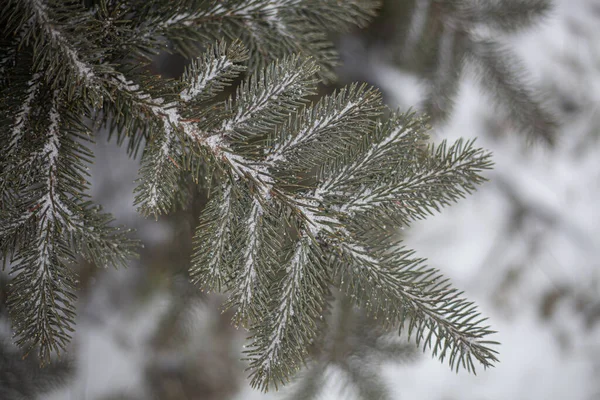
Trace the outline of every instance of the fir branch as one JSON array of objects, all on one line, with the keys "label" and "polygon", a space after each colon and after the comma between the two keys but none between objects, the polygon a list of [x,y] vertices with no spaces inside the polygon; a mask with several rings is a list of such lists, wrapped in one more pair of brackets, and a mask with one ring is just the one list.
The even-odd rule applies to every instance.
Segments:
[{"label": "fir branch", "polygon": [[236,204],[236,194],[231,184],[226,184],[219,192],[215,193],[203,211],[194,238],[195,249],[191,264],[190,273],[192,283],[208,290],[221,291],[234,289],[228,280],[231,273],[229,269],[235,258],[236,250],[234,246],[238,243],[235,217],[239,213],[234,208]]},{"label": "fir branch", "polygon": [[74,218],[79,223],[75,225],[70,239],[73,248],[89,262],[99,266],[126,267],[131,259],[137,257],[137,252],[140,245],[137,240],[132,240],[131,237],[133,230],[114,225],[115,221],[111,214],[103,213],[101,207],[93,204],[89,201],[79,205],[79,211],[80,215]]},{"label": "fir branch", "polygon": [[263,206],[257,198],[250,198],[249,213],[246,215],[242,249],[239,259],[240,270],[236,275],[232,284],[233,288],[229,299],[226,308],[235,307],[236,311],[234,321],[245,326],[251,321],[258,320],[261,311],[268,301],[267,291],[269,279],[265,274],[272,268],[267,264],[271,261],[264,254],[266,242],[265,237],[266,229],[264,229],[265,219]]},{"label": "fir branch", "polygon": [[189,82],[187,87],[180,94],[181,99],[185,102],[192,100],[197,102],[209,100],[218,94],[236,78],[241,72],[245,71],[246,67],[240,63],[248,59],[248,50],[239,42],[235,42],[228,46],[224,42],[220,42],[217,46],[206,51],[204,56],[198,59],[187,68],[182,79],[183,82]]},{"label": "fir branch", "polygon": [[361,141],[348,148],[346,156],[342,161],[338,160],[326,166],[323,170],[318,191],[324,193],[343,193],[348,189],[360,188],[366,182],[372,182],[374,176],[378,177],[382,175],[392,177],[397,174],[400,163],[410,161],[415,157],[415,144],[425,141],[428,137],[426,133],[428,126],[425,118],[416,116],[412,111],[405,114],[393,113],[385,122],[377,121],[374,133],[370,135],[364,135]]},{"label": "fir branch", "polygon": [[36,156],[41,162],[46,172],[46,182],[42,188],[29,190],[35,200],[37,209],[28,216],[21,217],[21,221],[35,219],[35,233],[21,249],[14,254],[15,265],[11,273],[18,273],[13,285],[14,290],[9,300],[9,307],[17,323],[17,344],[24,345],[31,341],[30,349],[40,344],[40,361],[49,362],[50,352],[64,349],[69,338],[68,332],[72,330],[74,315],[74,289],[73,278],[64,262],[74,261],[74,257],[65,247],[64,239],[60,237],[61,226],[68,224],[70,211],[63,203],[58,188],[58,167],[60,142],[59,135],[60,116],[57,107],[56,91],[49,114],[50,123],[45,132],[46,138],[43,148]]},{"label": "fir branch", "polygon": [[212,0],[203,6],[185,10],[168,20],[175,29],[166,29],[164,34],[168,37],[175,37],[180,30],[178,26],[189,28],[196,26],[203,27],[204,39],[217,40],[224,36],[232,41],[241,40],[250,51],[249,70],[256,71],[262,69],[271,62],[288,54],[297,53],[314,59],[321,68],[318,72],[321,77],[330,80],[336,79],[332,71],[337,64],[337,56],[332,44],[325,32],[346,30],[353,25],[362,26],[373,17],[379,2],[355,0],[317,2],[310,0],[249,0],[225,2]]},{"label": "fir branch", "polygon": [[54,223],[49,215],[41,215],[38,229],[42,230],[39,239],[23,243],[23,251],[15,254],[12,273],[17,275],[13,281],[8,304],[16,329],[16,343],[30,351],[39,345],[39,358],[42,363],[49,363],[51,353],[58,353],[66,348],[74,322],[75,310],[73,304],[75,299],[74,290],[75,284],[72,274],[65,263],[74,262],[74,255],[66,250],[64,242],[60,239]]},{"label": "fir branch", "polygon": [[0,87],[6,84],[11,70],[15,67],[16,61],[17,49],[17,45],[20,41],[20,37],[19,40],[10,40],[5,43],[0,42]]},{"label": "fir branch", "polygon": [[[414,167],[420,172],[406,174],[394,179],[394,186],[390,187],[389,183],[382,182],[372,186],[364,184],[358,192],[354,192],[340,208],[340,211],[351,214],[361,212],[379,211],[384,213],[389,210],[395,214],[403,214],[402,220],[407,221],[411,218],[422,218],[457,200],[474,189],[473,185],[482,182],[479,173],[490,167],[489,155],[478,149],[474,149],[471,142],[464,143],[460,139],[447,149],[445,141],[436,148],[432,146],[430,159],[426,159],[424,165]],[[400,164],[400,168],[410,171],[406,165]]]},{"label": "fir branch", "polygon": [[10,143],[7,150],[8,154],[9,155],[17,150],[16,149],[23,137],[23,131],[31,116],[33,102],[39,89],[41,76],[38,74],[34,74],[31,79],[27,83],[28,88],[27,90],[27,94],[20,107],[15,119],[15,122],[9,134]]},{"label": "fir branch", "polygon": [[176,160],[180,158],[181,149],[178,149],[178,142],[176,137],[175,128],[170,121],[164,120],[162,123],[162,134],[149,143],[145,149],[140,172],[141,176],[146,177],[136,189],[136,193],[135,204],[141,204],[139,211],[144,215],[154,214],[155,216],[169,212],[174,206],[173,202],[176,195],[175,191],[178,187],[180,174],[180,167]]},{"label": "fir branch", "polygon": [[314,21],[317,25],[327,30],[333,30],[341,32],[349,30],[354,25],[362,28],[366,26],[376,15],[377,10],[381,7],[381,1],[359,0],[303,0],[298,4],[302,7],[297,10],[297,12],[306,16],[310,21]]},{"label": "fir branch", "polygon": [[309,107],[282,127],[273,149],[267,157],[266,162],[276,168],[276,164],[285,162],[298,165],[298,169],[305,169],[310,165],[320,165],[333,156],[332,152],[343,153],[348,144],[355,142],[375,124],[370,117],[378,115],[382,110],[380,93],[370,86],[354,84],[320,100],[316,105]]},{"label": "fir branch", "polygon": [[[180,118],[175,106],[177,99],[174,94],[170,96],[169,101],[146,90],[142,86],[118,71],[113,71],[112,75],[106,77],[105,81],[110,97],[104,100],[103,109],[107,111],[103,116],[105,124],[109,126],[109,133],[117,132],[117,144],[122,144],[126,137],[130,138],[128,149],[129,153],[135,155],[143,140],[156,137],[161,130],[176,126]],[[154,80],[151,84],[160,87],[159,83]]]},{"label": "fir branch", "polygon": [[[262,188],[263,196],[268,197],[268,189],[260,182],[271,179],[265,167],[258,165],[235,153],[230,148],[231,144],[226,144],[225,139],[235,139],[234,144],[247,139],[252,134],[260,135],[272,128],[296,107],[304,102],[303,97],[311,93],[315,68],[314,63],[294,57],[273,64],[257,79],[249,79],[238,88],[234,111],[232,98],[227,102],[226,113],[232,116],[224,120],[216,130],[204,133],[193,123],[183,119],[175,105],[163,105],[160,99],[153,100],[143,93],[136,96],[147,103],[153,115],[164,128],[164,134],[157,137],[155,142],[145,154],[141,172],[142,184],[137,189],[136,203],[142,204],[140,210],[145,214],[153,213],[158,214],[168,211],[172,205],[173,190],[178,181],[177,160],[181,160],[180,152],[174,151],[175,141],[175,129],[182,131],[185,137],[197,145],[208,147],[208,151],[217,156],[221,155],[239,176],[253,176],[257,185]],[[120,85],[134,91],[138,88],[130,82],[125,82]]]},{"label": "fir branch", "polygon": [[[393,274],[385,275],[397,266],[409,268],[408,276],[420,261],[407,260],[399,255],[392,257],[373,243],[373,236],[383,236],[375,230],[361,231],[361,221],[372,217],[372,225],[406,224],[458,199],[484,179],[479,174],[490,167],[489,155],[460,141],[448,148],[443,144],[437,147],[422,146],[428,128],[421,117],[394,114],[386,123],[368,117],[380,116],[383,110],[378,92],[364,86],[351,86],[298,113],[303,104],[300,96],[285,106],[291,116],[280,120],[261,114],[269,98],[263,86],[247,83],[243,88],[249,93],[228,102],[228,108],[238,110],[207,137],[200,134],[197,143],[213,154],[232,185],[246,192],[247,200],[236,199],[224,204],[222,197],[212,202],[200,219],[211,236],[223,233],[217,229],[229,229],[229,217],[241,221],[234,260],[221,257],[224,242],[209,240],[210,247],[199,246],[192,268],[195,281],[207,289],[228,286],[230,296],[226,307],[236,307],[235,322],[252,327],[252,349],[248,352],[252,370],[252,385],[264,390],[284,382],[305,361],[307,344],[314,338],[316,321],[324,307],[325,296],[331,283],[328,267],[322,262],[332,253],[354,269],[356,286],[367,286],[357,279],[376,279],[390,291],[382,294],[390,306],[409,302],[412,317],[442,338],[451,331],[452,362],[472,351],[487,364],[495,359],[485,346],[464,347],[475,331],[483,337],[490,332],[478,326],[464,330],[459,320],[443,305],[415,296],[413,292],[422,286],[430,285],[434,294],[436,278],[431,281],[405,281]],[[261,131],[273,131],[273,137],[282,139],[265,142],[270,148],[264,156],[254,149],[252,138],[223,134],[234,129],[222,129],[235,124],[254,127],[266,119],[271,122],[262,126]],[[320,169],[319,180],[308,187],[297,185],[290,191],[287,177],[314,168]],[[272,227],[286,225],[296,227],[299,239],[282,239]],[[359,302],[374,311],[372,292],[361,292]],[[297,89],[295,82],[275,79],[275,90]],[[285,270],[277,268],[284,244],[293,249],[285,262]],[[273,77],[286,77],[283,71],[274,70]],[[212,262],[201,250],[219,258]],[[197,232],[197,240],[206,239],[205,234]],[[405,318],[394,318],[396,324],[403,323]],[[379,245],[390,245],[390,237]],[[301,89],[308,84],[299,80]],[[438,352],[438,344],[431,347]]]},{"label": "fir branch", "polygon": [[146,129],[146,135],[150,137],[150,141],[144,152],[140,174],[139,184],[135,190],[136,194],[135,203],[141,213],[147,216],[152,214],[156,216],[168,212],[173,208],[182,167],[184,163],[185,155],[180,142],[180,134],[194,140],[198,139],[199,131],[181,117],[176,96],[172,96],[173,101],[167,102],[161,97],[155,98],[150,94],[141,89],[139,85],[128,79],[123,74],[118,74],[112,83],[120,91],[120,95],[127,97],[127,103],[137,108],[139,117],[132,120],[126,119],[122,122],[127,125],[135,122],[137,118],[144,116],[148,118],[144,125]]},{"label": "fir branch", "polygon": [[[293,56],[271,64],[258,74],[245,81],[237,90],[235,106],[230,99],[227,108],[233,116],[224,121],[220,129],[212,134],[237,140],[245,141],[254,136],[261,136],[273,129],[287,118],[289,114],[305,102],[306,96],[313,94],[316,81],[314,77],[317,67],[312,61]],[[252,117],[252,123],[249,122]]]},{"label": "fir branch", "polygon": [[401,332],[406,330],[410,339],[414,335],[418,346],[432,350],[432,354],[442,361],[447,359],[451,367],[458,370],[461,366],[471,372],[475,372],[474,358],[485,367],[492,366],[496,359],[496,351],[488,346],[498,344],[484,338],[494,332],[482,324],[486,319],[480,318],[475,306],[462,298],[460,293],[449,285],[436,270],[423,267],[423,260],[413,258],[413,252],[401,248],[378,256],[366,256],[366,250],[352,245],[342,245],[342,261],[338,263],[337,275],[345,285],[345,291],[361,305],[374,314],[385,318],[385,324],[389,326],[401,326]]},{"label": "fir branch", "polygon": [[[2,91],[9,93],[11,111],[0,116],[10,130],[0,132],[11,144],[12,155],[0,158],[2,185],[1,251],[13,260],[14,290],[9,301],[20,344],[32,338],[44,360],[67,344],[73,319],[74,278],[68,268],[79,253],[95,263],[123,264],[136,244],[125,232],[111,226],[111,217],[87,200],[87,167],[93,154],[83,145],[90,135],[81,118],[107,123],[117,134],[118,143],[130,136],[130,153],[145,144],[135,201],[143,215],[167,213],[176,203],[184,173],[198,174],[199,165],[206,164],[218,186],[200,217],[190,275],[202,289],[229,291],[226,307],[235,309],[234,322],[252,330],[253,345],[248,354],[252,370],[252,385],[264,390],[286,381],[305,361],[335,277],[344,276],[349,285],[339,284],[368,310],[389,316],[391,325],[409,324],[409,333],[416,329],[418,341],[441,357],[450,356],[450,364],[474,368],[472,357],[488,367],[496,358],[485,337],[492,332],[475,319],[479,314],[432,270],[424,269],[412,253],[394,248],[384,226],[399,226],[458,199],[483,180],[480,173],[489,167],[488,157],[480,150],[458,142],[449,148],[425,146],[427,128],[418,117],[393,115],[388,123],[382,121],[384,109],[377,90],[353,84],[309,106],[307,97],[315,93],[318,68],[328,77],[334,59],[324,28],[347,29],[354,23],[362,25],[372,16],[373,6],[360,0],[326,1],[321,8],[312,0],[248,0],[206,3],[178,0],[169,11],[163,2],[134,0],[118,12],[110,2],[88,13],[78,2],[69,2],[63,11],[55,0],[9,1],[10,11],[0,14],[10,36],[25,30],[18,48],[25,61],[11,72],[15,85]],[[183,54],[217,34],[235,42],[217,44],[193,62],[179,82],[164,81],[128,64],[126,49],[133,49],[134,60],[147,59],[146,47],[170,42]],[[243,70],[246,57],[251,74],[237,88],[235,95],[222,103],[217,97]],[[131,15],[135,22],[113,23],[111,15]],[[300,54],[284,57],[291,49]],[[119,49],[107,50],[113,42]]]},{"label": "fir branch", "polygon": [[[31,354],[25,360],[23,352],[15,346],[9,338],[2,338],[0,341],[0,381],[2,384],[0,387],[0,397],[4,400],[23,400],[38,397],[51,392],[61,385],[67,383],[74,372],[74,364],[67,360],[53,361],[44,368],[40,368],[39,361],[35,356]],[[2,279],[0,290],[5,294],[9,283]]]},{"label": "fir branch", "polygon": [[402,59],[409,59],[411,54],[414,53],[419,42],[425,31],[429,17],[430,8],[432,5],[433,0],[422,0],[415,3],[415,8],[410,18],[410,23],[408,27],[407,32],[402,51]]},{"label": "fir branch", "polygon": [[[67,83],[67,93],[73,93],[75,89],[72,85],[81,83],[92,89],[94,85],[95,75],[94,68],[87,60],[83,59],[77,48],[72,44],[56,22],[58,18],[50,14],[51,10],[42,0],[26,0],[24,1],[9,1],[9,5],[23,10],[26,15],[30,15],[28,31],[23,37],[23,41],[27,44],[31,41],[38,42],[36,48],[41,50],[35,54],[34,63],[44,70],[47,80],[51,83],[51,87],[56,88],[62,82]],[[72,13],[68,16],[73,19],[73,15],[84,10],[80,6],[70,6],[62,12],[66,15],[68,10]],[[60,59],[52,56],[50,52],[59,52],[64,56]],[[61,65],[56,62],[63,59],[66,63]]]},{"label": "fir branch", "polygon": [[[12,265],[10,273],[15,276],[9,296],[9,309],[16,329],[17,343],[31,350],[37,345],[41,362],[48,362],[51,354],[64,349],[69,340],[74,319],[75,277],[69,268],[76,260],[76,250],[93,263],[122,265],[138,244],[127,237],[128,231],[107,225],[112,219],[82,199],[89,185],[86,180],[85,163],[91,162],[91,152],[83,145],[85,128],[80,125],[78,108],[66,110],[61,92],[40,84],[39,95],[50,103],[35,103],[35,115],[43,115],[48,123],[35,123],[21,119],[23,132],[27,134],[27,140],[23,140],[29,152],[20,166],[9,165],[13,158],[3,159],[2,180],[6,184],[4,190],[14,194],[3,206],[3,220],[0,227],[1,256],[10,258]],[[28,174],[22,174],[19,167],[28,167]]]},{"label": "fir branch", "polygon": [[461,72],[463,68],[464,58],[463,40],[464,34],[456,29],[453,24],[448,22],[443,24],[442,31],[437,50],[437,62],[431,74],[428,91],[423,108],[436,118],[442,120],[447,119],[452,111],[454,99],[456,98],[460,84]]},{"label": "fir branch", "polygon": [[269,321],[254,327],[257,332],[251,349],[248,353],[252,370],[252,384],[266,391],[272,383],[277,386],[278,382],[284,382],[301,368],[308,348],[318,333],[316,323],[322,316],[328,289],[329,279],[322,256],[314,247],[309,237],[305,236],[296,242],[295,246],[283,270],[284,275],[278,283],[274,292]]},{"label": "fir branch", "polygon": [[390,395],[386,389],[384,380],[379,372],[371,371],[365,363],[359,363],[359,361],[351,358],[341,363],[342,370],[346,373],[357,390],[358,398],[363,400],[376,399],[384,400],[391,399]]}]

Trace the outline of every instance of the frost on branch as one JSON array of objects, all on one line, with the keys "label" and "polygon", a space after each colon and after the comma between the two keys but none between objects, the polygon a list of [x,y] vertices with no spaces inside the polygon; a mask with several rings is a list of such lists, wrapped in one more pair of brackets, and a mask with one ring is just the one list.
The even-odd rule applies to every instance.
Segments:
[{"label": "frost on branch", "polygon": [[352,85],[320,100],[317,104],[306,104],[305,95],[311,91],[313,65],[288,58],[249,78],[226,104],[223,122],[204,126],[201,121],[180,128],[194,154],[208,156],[226,183],[216,191],[201,216],[195,242],[196,248],[191,270],[192,279],[203,289],[229,292],[227,306],[235,309],[235,322],[251,330],[252,347],[246,353],[252,369],[252,384],[264,390],[285,382],[304,363],[309,345],[319,333],[317,321],[325,310],[331,287],[338,287],[373,314],[380,316],[385,327],[407,327],[421,345],[457,367],[475,370],[475,360],[487,368],[497,359],[487,336],[492,333],[472,306],[435,271],[425,267],[422,260],[401,246],[390,228],[407,225],[466,195],[483,179],[480,174],[491,166],[489,155],[469,142],[428,146],[427,124],[417,115],[392,113],[386,120],[379,92],[367,86]]},{"label": "frost on branch", "polygon": [[[43,363],[49,362],[52,353],[58,353],[66,347],[73,329],[75,314],[75,276],[71,269],[80,254],[90,262],[100,265],[123,265],[137,243],[127,238],[127,231],[109,225],[112,218],[81,196],[88,188],[86,165],[92,154],[84,145],[86,138],[73,121],[79,110],[68,109],[58,90],[50,90],[35,79],[28,82],[24,93],[13,95],[22,102],[11,127],[2,139],[11,144],[10,151],[5,152],[0,159],[3,200],[0,216],[0,250],[11,265],[10,273],[13,277],[8,300],[9,310],[14,321],[16,342],[30,351],[36,348]],[[13,157],[23,160],[15,164]],[[45,101],[36,101],[40,95]],[[30,115],[39,116],[35,120]]]},{"label": "frost on branch", "polygon": [[[0,155],[1,192],[0,249],[10,265],[14,282],[8,300],[18,344],[38,347],[43,360],[66,346],[73,323],[75,279],[69,268],[79,255],[100,265],[122,265],[136,244],[90,201],[87,169],[93,156],[85,144],[92,139],[88,122],[107,126],[120,144],[129,139],[128,150],[133,156],[143,149],[136,199],[141,214],[159,216],[187,203],[182,195],[191,180],[203,183],[210,197],[200,216],[190,276],[201,289],[227,292],[235,323],[250,330],[252,343],[246,354],[252,370],[252,384],[264,390],[285,382],[306,360],[309,345],[322,333],[320,320],[336,288],[392,328],[407,327],[419,343],[455,367],[475,368],[474,360],[487,367],[496,360],[488,335],[492,332],[479,320],[477,310],[410,251],[400,247],[393,230],[431,213],[470,192],[490,166],[489,155],[469,143],[429,146],[425,122],[413,114],[386,113],[378,90],[356,83],[310,103],[321,78],[330,78],[335,59],[325,31],[363,24],[372,14],[374,3],[360,0],[256,0],[160,3],[152,1],[114,7],[113,2],[87,10],[78,2],[28,0],[7,2],[8,12],[0,12],[0,26],[5,26],[0,47],[10,49],[0,66],[8,75],[0,87],[8,107],[0,109],[0,138],[10,149]],[[165,41],[188,56],[194,53],[193,42],[205,44],[216,34],[232,41],[218,43],[194,60],[177,83],[154,76],[140,66]],[[224,87],[242,80],[228,99]]]},{"label": "frost on branch", "polygon": [[340,32],[347,31],[353,26],[363,27],[374,16],[380,1],[364,0],[252,0],[229,1],[212,0],[205,3],[194,11],[190,6],[177,9],[172,5],[150,12],[162,21],[160,30],[163,35],[170,38],[176,38],[175,43],[189,45],[180,39],[182,31],[194,35],[194,29],[202,28],[202,39],[220,40],[224,37],[232,41],[241,40],[249,49],[250,58],[248,62],[250,71],[261,70],[271,62],[293,53],[302,54],[315,60],[320,67],[319,76],[327,80],[335,80],[334,68],[338,63],[338,56],[327,34],[331,31]]}]

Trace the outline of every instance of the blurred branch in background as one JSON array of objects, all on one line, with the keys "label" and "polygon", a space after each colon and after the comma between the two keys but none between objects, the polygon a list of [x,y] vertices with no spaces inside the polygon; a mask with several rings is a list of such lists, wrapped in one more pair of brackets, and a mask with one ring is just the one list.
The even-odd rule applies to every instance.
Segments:
[{"label": "blurred branch in background", "polygon": [[[500,112],[504,113],[517,130],[549,143],[553,143],[557,122],[554,116],[542,102],[543,98],[534,88],[521,62],[505,43],[507,37],[541,23],[551,10],[550,0],[495,0],[487,1],[465,0],[408,0],[404,1],[386,1],[378,18],[368,29],[366,35],[356,35],[346,40],[354,41],[350,49],[346,43],[346,58],[344,66],[350,65],[348,73],[354,79],[366,79],[391,90],[395,80],[401,79],[407,72],[422,82],[421,108],[436,121],[444,121],[451,117],[454,103],[458,95],[461,79],[467,76],[471,79],[476,78],[481,88],[485,90],[488,100],[498,104]],[[391,72],[388,67],[397,68],[398,72]],[[359,57],[351,52],[365,53]],[[402,104],[402,106],[416,106],[417,104]]]}]

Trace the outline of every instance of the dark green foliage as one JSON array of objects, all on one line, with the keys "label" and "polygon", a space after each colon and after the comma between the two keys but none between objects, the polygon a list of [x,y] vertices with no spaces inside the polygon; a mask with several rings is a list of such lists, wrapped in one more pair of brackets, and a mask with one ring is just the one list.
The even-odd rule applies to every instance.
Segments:
[{"label": "dark green foliage", "polygon": [[[361,0],[179,0],[166,2],[159,0],[144,1],[140,0],[129,0],[119,2],[93,1],[111,23],[110,29],[105,29],[117,49],[140,51],[150,55],[161,45],[167,43],[172,49],[192,58],[197,57],[199,46],[226,38],[232,41],[241,40],[250,50],[249,69],[254,70],[262,68],[270,62],[289,54],[294,53],[315,59],[321,67],[319,74],[323,79],[334,80],[333,68],[338,64],[338,56],[326,32],[344,32],[355,26],[364,26],[375,14],[379,1]],[[113,3],[121,3],[114,8]]]},{"label": "dark green foliage", "polygon": [[[265,38],[294,19],[294,34],[334,20],[336,28],[348,27],[353,20],[363,24],[376,6],[370,2],[343,3],[331,2],[327,11],[348,11],[321,15],[318,7],[310,11],[321,16],[320,22],[309,23],[305,13],[311,2],[285,1],[268,6],[266,1],[230,1],[226,2],[100,1],[87,2],[88,10],[78,1],[6,0],[0,11],[2,28],[0,66],[2,73],[2,142],[8,144],[0,159],[2,195],[0,245],[4,258],[10,258],[11,272],[15,277],[9,302],[19,344],[39,347],[42,361],[49,360],[50,352],[65,348],[74,320],[75,278],[69,267],[81,255],[100,265],[123,265],[137,243],[127,238],[127,231],[113,227],[110,217],[88,200],[87,166],[94,157],[84,143],[92,140],[89,121],[108,124],[120,143],[129,140],[129,151],[135,153],[146,140],[141,174],[144,178],[137,190],[137,199],[144,214],[167,212],[175,206],[182,167],[193,167],[199,171],[202,164],[183,147],[177,132],[180,119],[203,120],[209,128],[211,118],[219,122],[233,111],[226,105],[212,99],[246,68],[239,63],[251,56],[254,64],[265,58],[255,51],[250,53],[239,43],[227,47],[222,42],[188,67],[182,85],[173,85],[148,74],[145,61],[167,43],[176,51],[192,54],[207,43],[201,39],[216,36],[240,37],[251,50],[261,46],[248,32],[260,32]],[[333,65],[330,44],[313,43],[308,35],[300,41],[292,40],[270,45],[279,56],[291,49],[289,44],[302,42],[306,52],[322,59],[325,70]],[[192,104],[195,111],[181,110],[181,118],[174,114],[177,100]],[[262,81],[254,80],[252,90],[271,83],[268,73]],[[317,70],[299,69],[307,80]],[[265,107],[265,116],[274,117]],[[296,58],[298,66],[304,65],[300,58]],[[315,29],[314,35],[325,35]],[[134,67],[136,59],[142,67]]]},{"label": "dark green foliage", "polygon": [[0,131],[3,142],[10,144],[0,157],[2,190],[5,195],[2,203],[0,225],[0,242],[4,257],[10,256],[11,272],[14,276],[8,301],[9,308],[15,324],[18,344],[32,348],[39,345],[40,359],[44,362],[50,359],[50,352],[58,352],[67,345],[74,320],[75,280],[69,266],[77,261],[77,254],[99,265],[124,265],[136,244],[127,238],[127,231],[110,225],[112,218],[86,198],[89,184],[86,169],[93,156],[84,143],[91,140],[90,134],[80,121],[81,109],[67,103],[58,90],[50,90],[37,74],[29,81],[24,93],[14,93],[22,107],[13,111],[17,118],[11,128]]},{"label": "dark green foliage", "polygon": [[301,54],[306,57],[312,57],[322,67],[319,72],[321,77],[328,80],[334,80],[333,68],[337,65],[338,59],[332,44],[328,39],[326,31],[342,32],[355,25],[364,26],[375,13],[379,1],[359,0],[338,1],[334,0],[279,0],[273,1],[255,0],[198,1],[199,5],[194,12],[188,8],[186,12],[168,20],[165,25],[175,22],[178,30],[183,25],[188,29],[192,27],[201,27],[195,33],[210,42],[220,39],[224,36],[232,40],[241,40],[249,46],[251,56],[248,68],[255,70],[262,68],[272,61],[291,53]]},{"label": "dark green foliage", "polygon": [[[84,143],[92,140],[92,127],[106,125],[133,156],[143,148],[136,198],[141,214],[159,216],[187,203],[188,178],[205,186],[210,200],[200,216],[190,274],[193,282],[204,290],[227,291],[235,323],[250,330],[252,343],[246,355],[250,364],[252,385],[263,390],[284,383],[306,362],[308,350],[321,333],[321,317],[328,308],[331,291],[338,287],[386,328],[407,329],[423,348],[429,348],[453,367],[474,370],[474,359],[486,367],[496,361],[489,330],[475,309],[435,271],[425,267],[422,260],[400,246],[394,230],[443,207],[473,190],[483,179],[480,174],[492,165],[488,154],[468,143],[428,145],[428,128],[421,116],[388,112],[377,89],[355,83],[311,104],[308,97],[315,94],[319,79],[330,78],[334,61],[326,29],[347,29],[351,23],[362,25],[371,17],[376,3],[358,0],[317,2],[312,0],[164,1],[90,1],[88,10],[75,1],[10,0],[0,13],[4,52],[0,140],[10,145],[0,158],[2,196],[0,246],[14,277],[8,302],[19,345],[38,347],[42,362],[67,345],[73,325],[76,279],[69,267],[81,256],[100,265],[122,265],[137,245],[88,199],[87,167],[94,157]],[[162,46],[194,58],[179,81],[172,81],[152,74],[146,61]],[[236,92],[226,99],[223,89],[242,77]],[[348,365],[351,373],[363,373]]]},{"label": "dark green foliage", "polygon": [[458,142],[448,148],[445,144],[435,147],[426,145],[428,125],[413,114],[394,114],[383,121],[384,107],[378,92],[366,86],[351,86],[324,98],[314,105],[303,105],[303,99],[313,83],[309,78],[313,67],[310,63],[300,64],[293,58],[268,67],[263,75],[272,85],[256,84],[252,76],[240,86],[236,98],[226,103],[233,112],[211,131],[198,126],[182,126],[199,153],[212,153],[225,185],[216,191],[201,217],[196,237],[196,250],[191,269],[192,279],[204,289],[229,291],[228,307],[236,309],[235,321],[253,332],[252,347],[248,352],[253,384],[263,389],[286,380],[303,365],[309,346],[318,334],[317,322],[326,308],[330,287],[336,282],[360,305],[381,318],[384,325],[398,327],[407,323],[409,334],[414,332],[418,342],[449,361],[453,367],[475,368],[473,359],[487,366],[496,358],[486,337],[493,332],[482,324],[475,309],[435,271],[424,267],[423,261],[401,247],[390,228],[406,225],[460,198],[482,180],[480,172],[490,167],[489,156],[469,143]]},{"label": "dark green foliage", "polygon": [[[60,386],[68,379],[73,370],[73,366],[69,360],[54,360],[44,368],[39,368],[39,360],[35,354],[25,358],[22,349],[16,348],[4,331],[0,338],[0,398],[4,400],[22,400],[35,398]],[[6,302],[8,294],[9,282],[5,274],[0,274],[0,315],[2,319],[6,319]]]}]

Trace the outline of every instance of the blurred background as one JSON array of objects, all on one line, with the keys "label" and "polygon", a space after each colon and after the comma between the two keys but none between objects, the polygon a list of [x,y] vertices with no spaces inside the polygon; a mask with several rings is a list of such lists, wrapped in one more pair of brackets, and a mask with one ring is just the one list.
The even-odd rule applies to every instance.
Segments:
[{"label": "blurred background", "polygon": [[[31,356],[24,360],[10,342],[10,326],[5,317],[0,322],[0,399],[90,400],[345,399],[493,400],[520,399],[600,399],[600,59],[600,0],[555,0],[551,11],[529,28],[459,26],[432,0],[385,0],[380,16],[366,29],[335,38],[342,58],[338,85],[363,80],[381,88],[389,107],[426,111],[432,115],[432,140],[476,138],[478,145],[494,152],[495,169],[487,174],[489,180],[472,196],[400,233],[419,255],[428,257],[430,265],[442,270],[489,318],[501,345],[499,366],[474,376],[460,370],[459,374],[391,333],[379,331],[371,320],[339,297],[327,319],[332,331],[313,350],[313,360],[291,385],[276,393],[263,394],[249,389],[243,359],[245,333],[230,326],[230,314],[221,312],[222,296],[202,294],[188,283],[187,272],[193,230],[203,202],[201,192],[192,208],[155,221],[140,218],[133,205],[133,188],[139,166],[100,131],[94,151],[93,197],[121,223],[136,229],[145,246],[140,258],[123,270],[103,270],[87,264],[78,267],[80,285],[77,328],[68,357],[39,372]],[[519,81],[505,80],[513,91],[503,98],[477,62],[461,63],[470,54],[481,54],[489,48],[467,49],[460,35],[473,35],[482,43],[493,41],[499,74],[504,62],[517,67]],[[157,70],[181,72],[181,60],[166,57],[156,60]],[[513,100],[521,91],[536,104]]]}]

